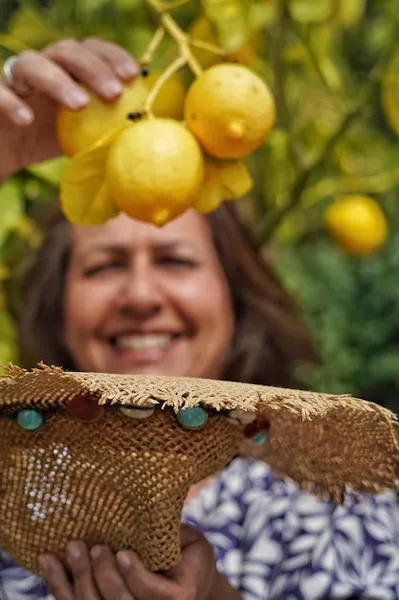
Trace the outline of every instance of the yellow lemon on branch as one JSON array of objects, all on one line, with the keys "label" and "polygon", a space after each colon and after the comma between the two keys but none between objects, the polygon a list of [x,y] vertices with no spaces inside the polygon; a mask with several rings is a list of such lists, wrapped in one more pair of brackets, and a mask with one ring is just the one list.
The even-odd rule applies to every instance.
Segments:
[{"label": "yellow lemon on branch", "polygon": [[149,91],[144,79],[138,78],[131,83],[124,85],[123,94],[115,101],[107,103],[101,100],[96,96],[86,90],[90,97],[90,103],[84,108],[76,112],[62,107],[58,110],[57,121],[57,131],[58,139],[61,149],[66,156],[73,156],[88,149],[104,136],[116,129],[127,120],[129,114],[142,111],[146,99]]},{"label": "yellow lemon on branch", "polygon": [[[152,112],[156,117],[163,118],[170,118],[182,121],[184,112],[184,106],[186,91],[185,87],[179,75],[175,74],[164,83],[159,90],[152,105]],[[144,81],[150,92],[162,74],[160,71],[153,71],[148,74]]]},{"label": "yellow lemon on branch", "polygon": [[364,256],[370,254],[381,246],[384,242],[388,234],[388,227],[386,218],[378,203],[373,198],[363,195],[348,195],[338,200],[329,207],[325,214],[325,223],[327,230],[334,241],[343,249],[350,254],[357,256]]},{"label": "yellow lemon on branch", "polygon": [[111,144],[108,155],[105,174],[105,182],[110,196],[117,207],[124,212],[134,218],[150,222],[160,226],[187,210],[193,203],[195,197],[199,190],[203,177],[203,153],[197,141],[184,125],[172,119],[151,119],[141,121],[124,130]]},{"label": "yellow lemon on branch", "polygon": [[184,111],[186,123],[207,153],[215,158],[226,159],[242,158],[255,150],[265,141],[275,122],[276,116],[275,102],[271,92],[263,80],[245,66],[229,63],[212,66],[196,79],[189,89],[186,98]]}]

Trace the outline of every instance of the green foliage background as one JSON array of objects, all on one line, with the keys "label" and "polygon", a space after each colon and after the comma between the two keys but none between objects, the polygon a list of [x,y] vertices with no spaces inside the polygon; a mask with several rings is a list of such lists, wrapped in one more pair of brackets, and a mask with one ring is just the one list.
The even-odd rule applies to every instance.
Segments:
[{"label": "green foliage background", "polygon": [[[191,0],[172,12],[180,24],[200,38],[215,38],[233,57],[257,71],[271,84],[278,107],[278,125],[250,163],[256,183],[254,194],[241,204],[257,235],[274,258],[275,267],[296,298],[320,354],[320,366],[302,374],[305,382],[315,390],[352,393],[384,404],[399,412],[399,159],[399,54],[396,50],[399,28],[397,0]],[[0,60],[27,47],[38,49],[60,38],[96,35],[121,43],[135,55],[140,57],[157,24],[144,0],[8,0],[0,4]],[[32,217],[35,207],[55,196],[62,159],[24,171],[0,187],[0,363],[18,359],[15,330],[18,313],[20,276],[26,256],[40,243],[40,231]],[[390,232],[386,245],[369,257],[360,259],[345,255],[326,236],[323,225],[324,211],[335,198],[350,193],[370,193],[381,205],[389,220]],[[155,66],[160,69],[174,58],[175,46],[167,41],[155,57]],[[208,62],[211,56],[201,52],[201,60]]]}]

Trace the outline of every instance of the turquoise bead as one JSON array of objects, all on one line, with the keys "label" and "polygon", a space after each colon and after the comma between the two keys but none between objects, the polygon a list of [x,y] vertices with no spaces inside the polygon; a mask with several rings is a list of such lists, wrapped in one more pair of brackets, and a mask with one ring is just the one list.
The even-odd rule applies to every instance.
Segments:
[{"label": "turquoise bead", "polygon": [[43,417],[41,413],[33,409],[26,409],[19,412],[17,418],[18,425],[23,429],[29,431],[34,431],[38,429],[42,426],[43,422]]},{"label": "turquoise bead", "polygon": [[268,440],[269,437],[267,432],[260,432],[251,438],[251,443],[255,445],[261,445],[265,444]]},{"label": "turquoise bead", "polygon": [[184,427],[188,429],[199,429],[203,427],[206,423],[208,418],[207,412],[200,406],[196,406],[180,410],[177,414],[177,419],[180,424]]}]

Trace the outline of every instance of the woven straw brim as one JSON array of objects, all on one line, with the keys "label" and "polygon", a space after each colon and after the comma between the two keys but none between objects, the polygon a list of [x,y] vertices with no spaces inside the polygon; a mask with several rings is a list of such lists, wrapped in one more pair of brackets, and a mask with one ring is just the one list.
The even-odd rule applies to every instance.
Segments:
[{"label": "woven straw brim", "polygon": [[[152,570],[166,569],[180,560],[179,523],[185,497],[191,485],[223,468],[239,451],[265,461],[280,475],[291,477],[303,487],[341,503],[347,490],[371,492],[399,489],[399,430],[395,414],[379,406],[348,396],[325,395],[296,390],[221,381],[157,376],[68,373],[58,368],[45,366],[29,371],[10,365],[8,376],[0,379],[0,417],[2,428],[0,443],[0,544],[21,564],[35,572],[37,555],[46,551],[62,553],[68,540],[74,537],[84,539],[88,544],[105,543],[113,549],[132,548],[139,552],[147,566]],[[118,410],[107,410],[99,422],[89,424],[70,419],[64,409],[75,399],[87,395],[106,407],[153,405],[160,409],[144,421],[135,421]],[[270,423],[268,441],[258,449],[245,439],[242,427],[233,424],[227,417],[231,410],[255,412]],[[196,404],[212,410],[205,428],[199,431],[183,430],[173,413]],[[23,431],[14,416],[25,408],[34,408],[46,414],[44,425],[36,431]]]},{"label": "woven straw brim", "polygon": [[97,397],[100,405],[119,405],[140,406],[152,404],[175,411],[198,405],[218,411],[239,410],[258,413],[270,422],[269,438],[266,444],[256,449],[243,438],[243,452],[265,461],[281,475],[291,477],[306,489],[311,489],[339,501],[346,488],[369,492],[379,492],[389,489],[399,489],[399,425],[395,414],[379,405],[346,395],[330,395],[299,390],[207,379],[142,375],[130,375],[66,372],[59,368],[41,364],[31,372],[14,365],[9,365],[8,376],[0,380],[0,412],[6,413],[28,408],[46,409],[58,407],[62,409],[77,395],[86,393]]}]

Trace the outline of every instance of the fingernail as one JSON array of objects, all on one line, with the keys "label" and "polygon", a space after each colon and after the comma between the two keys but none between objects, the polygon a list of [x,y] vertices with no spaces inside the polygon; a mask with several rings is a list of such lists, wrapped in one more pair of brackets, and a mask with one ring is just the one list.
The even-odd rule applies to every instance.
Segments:
[{"label": "fingernail", "polygon": [[79,559],[81,556],[81,549],[79,545],[72,542],[67,545],[67,555],[72,559]]},{"label": "fingernail", "polygon": [[130,555],[126,553],[122,552],[116,555],[117,560],[120,565],[122,568],[127,569],[131,567],[132,563],[132,561]]},{"label": "fingernail", "polygon": [[89,101],[89,96],[84,92],[79,90],[75,90],[68,93],[66,99],[69,106],[74,109],[82,108],[87,105]]},{"label": "fingernail", "polygon": [[139,71],[138,65],[134,63],[125,63],[118,66],[117,69],[118,74],[123,78],[130,78],[135,76],[138,75]]},{"label": "fingernail", "polygon": [[101,546],[95,546],[91,549],[90,554],[93,559],[99,558],[98,557],[102,554],[103,550]]},{"label": "fingernail", "polygon": [[106,81],[108,82],[104,83],[102,88],[105,95],[109,97],[114,97],[122,93],[123,89],[122,84],[117,81]]},{"label": "fingernail", "polygon": [[15,122],[18,124],[23,125],[32,123],[34,119],[34,115],[33,114],[29,109],[25,108],[19,108],[15,111],[14,116]]}]

